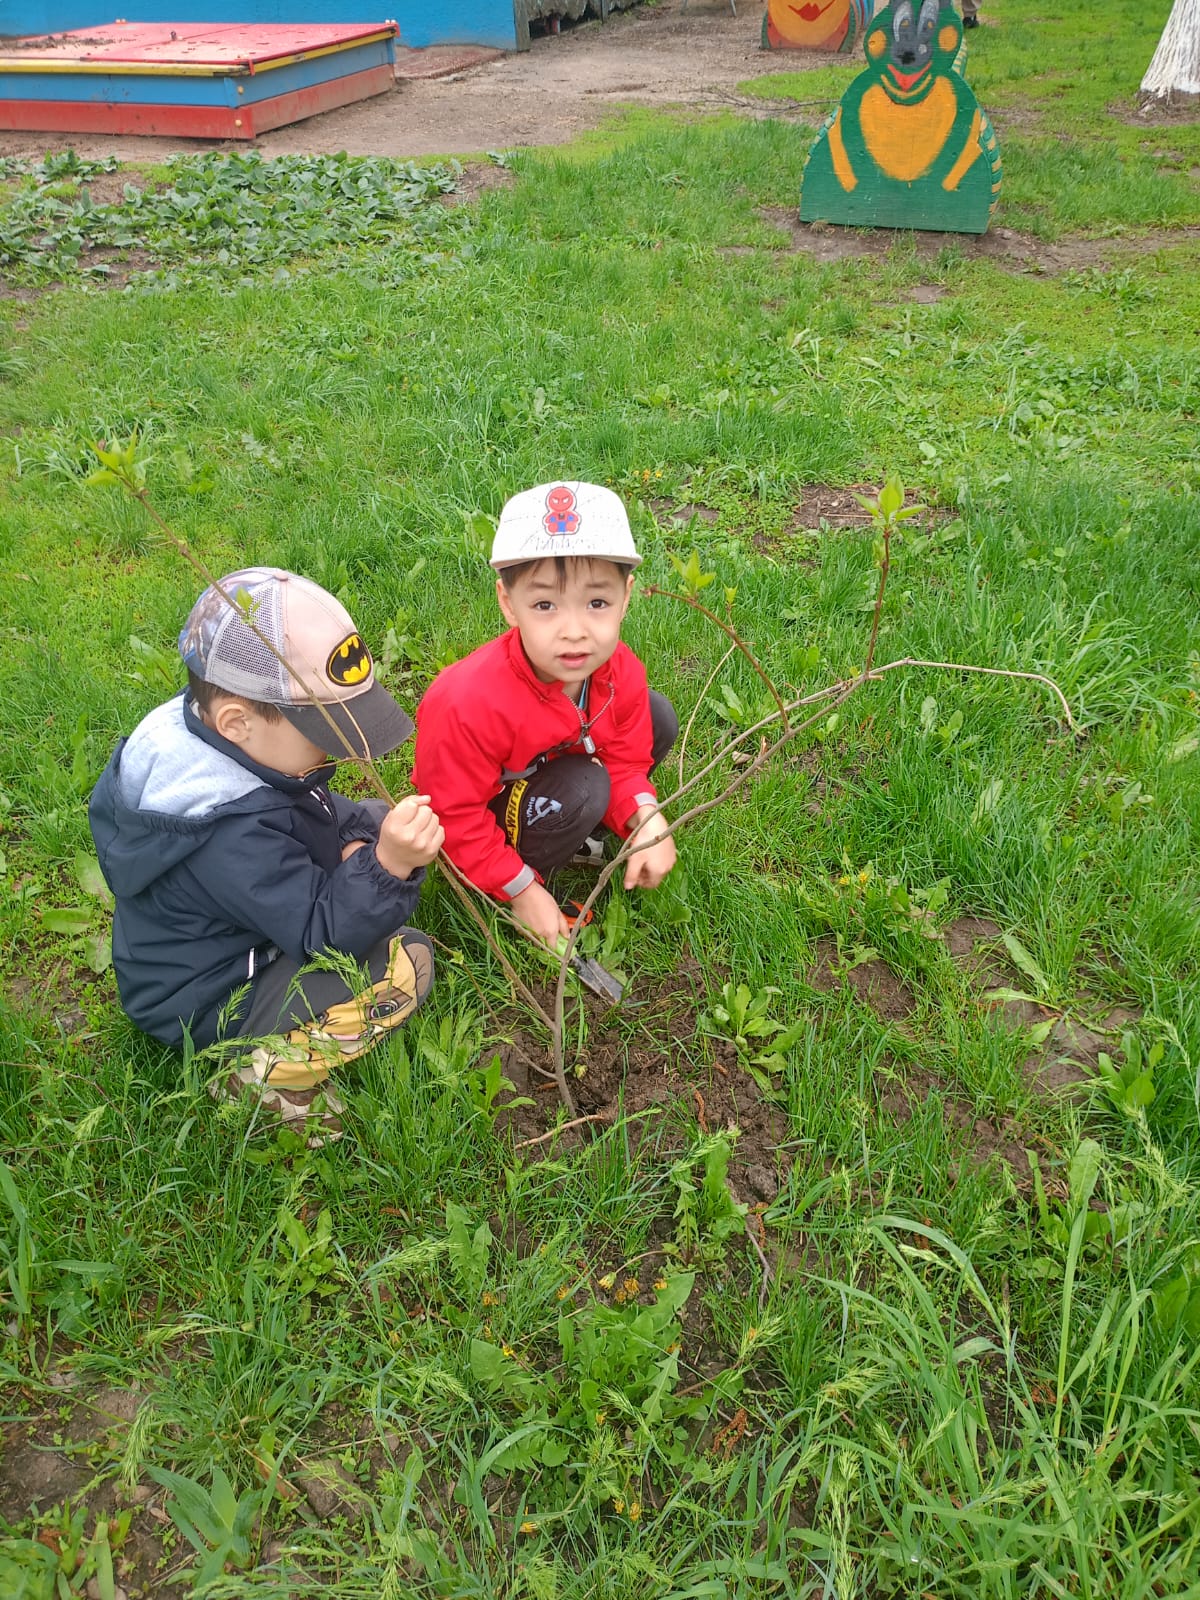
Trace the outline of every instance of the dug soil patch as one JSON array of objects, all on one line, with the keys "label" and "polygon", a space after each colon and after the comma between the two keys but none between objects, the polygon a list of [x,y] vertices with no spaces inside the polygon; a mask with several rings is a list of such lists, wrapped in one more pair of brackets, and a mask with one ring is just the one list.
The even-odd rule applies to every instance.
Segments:
[{"label": "dug soil patch", "polygon": [[[1012,272],[1053,276],[1094,267],[1104,269],[1138,260],[1158,249],[1187,244],[1200,235],[1200,228],[1189,226],[1100,239],[1068,238],[1051,243],[1003,226],[980,235],[915,230],[905,233],[897,230],[848,228],[820,222],[800,222],[797,206],[759,208],[759,215],[782,231],[789,241],[779,247],[787,253],[801,253],[825,264],[854,259],[887,257],[900,243],[914,252],[918,260],[938,267],[940,259],[987,259]],[[909,291],[908,298],[919,303],[932,303],[945,292],[937,284],[922,284]]]},{"label": "dug soil patch", "polygon": [[917,1009],[917,999],[911,988],[882,960],[876,957],[848,965],[842,961],[834,938],[818,940],[815,963],[806,978],[812,987],[823,993],[834,993],[845,985],[884,1022],[899,1026],[904,1033],[909,1031],[905,1026]]},{"label": "dug soil patch", "polygon": [[[740,1064],[733,1042],[699,1033],[695,1020],[706,1003],[699,962],[685,953],[674,975],[653,987],[640,985],[635,1000],[648,1023],[630,1037],[620,1015],[587,997],[588,1034],[582,1076],[571,1081],[579,1114],[596,1117],[597,1121],[527,1147],[529,1157],[560,1155],[591,1140],[593,1127],[604,1127],[622,1116],[635,1126],[634,1143],[653,1137],[672,1151],[683,1150],[696,1133],[739,1130],[728,1173],[736,1198],[749,1203],[774,1201],[792,1164],[787,1145],[792,1136],[786,1112],[765,1097],[751,1074]],[[543,1075],[550,1065],[546,1044],[517,1029],[502,1054],[504,1070],[520,1094],[532,1097],[535,1105],[515,1112],[510,1123],[517,1145],[546,1133],[559,1111],[555,1085]]]},{"label": "dug soil patch", "polygon": [[[651,1137],[665,1154],[683,1151],[698,1132],[738,1130],[728,1173],[735,1197],[753,1207],[773,1203],[788,1178],[795,1135],[786,1113],[764,1090],[731,1041],[701,1032],[696,1021],[707,1003],[701,965],[687,952],[670,978],[639,984],[629,1009],[613,1011],[587,996],[586,1051],[572,1089],[581,1122],[553,1133],[559,1107],[547,1045],[516,1018],[501,1053],[504,1073],[532,1104],[503,1115],[501,1122],[525,1159],[557,1158],[579,1149],[620,1117],[628,1121],[634,1146]],[[1068,1012],[1017,993],[1028,980],[1010,962],[1000,926],[986,917],[961,916],[941,933],[945,950],[966,979],[969,1004],[988,1012],[1007,1031],[1031,1036],[1022,1074],[1035,1094],[1053,1098],[1092,1081],[1100,1052],[1116,1048],[1121,1031],[1139,1020],[1136,1006],[1110,1006],[1079,994]],[[901,1126],[937,1095],[944,1123],[959,1136],[965,1160],[978,1167],[995,1158],[1008,1166],[1018,1184],[1028,1183],[1027,1134],[1014,1118],[987,1116],[955,1085],[925,1065],[886,1060],[879,1078],[881,1108]],[[847,962],[832,936],[819,940],[806,979],[818,995],[832,999],[845,992],[910,1044],[917,1044],[921,994],[878,956]]]},{"label": "dug soil patch", "polygon": [[[806,485],[801,492],[801,497],[784,531],[788,535],[825,529],[864,528],[870,524],[870,514],[860,502],[859,497],[874,499],[878,493],[878,484],[859,483],[845,486],[832,486],[821,484]],[[931,525],[938,520],[943,520],[951,514],[926,507],[923,515],[915,521],[921,526]],[[920,503],[918,494],[912,490],[905,490],[905,505],[910,507]]]}]

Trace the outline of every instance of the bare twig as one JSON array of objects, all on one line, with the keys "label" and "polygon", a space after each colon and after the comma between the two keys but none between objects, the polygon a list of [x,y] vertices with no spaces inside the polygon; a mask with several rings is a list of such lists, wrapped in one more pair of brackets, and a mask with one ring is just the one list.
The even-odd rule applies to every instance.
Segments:
[{"label": "bare twig", "polygon": [[[740,769],[721,793],[687,810],[653,839],[637,844],[635,835],[628,840],[600,873],[575,922],[561,957],[554,1001],[554,1021],[551,1038],[556,1076],[565,1081],[563,1054],[563,1012],[567,974],[577,939],[590,911],[614,872],[633,855],[674,834],[679,828],[722,803],[740,788],[780,750],[824,715],[825,706],[800,723],[790,725],[774,744],[764,745],[750,763]],[[860,678],[836,686],[829,694],[840,692],[835,704],[849,697],[861,683]],[[669,804],[694,783],[694,778],[664,804]],[[764,726],[779,719],[773,714],[758,726]],[[739,735],[738,742],[756,728]]]},{"label": "bare twig", "polygon": [[496,956],[506,976],[515,989],[549,1030],[552,1026],[551,1018],[528,986],[521,979],[511,961],[492,932],[481,910],[475,903],[476,897],[484,901],[513,927],[523,934],[528,933],[506,909],[484,896],[442,851],[436,859],[445,877],[472,919],[483,934],[485,942]]},{"label": "bare twig", "polygon": [[863,673],[864,681],[869,674],[873,662],[880,622],[884,595],[890,569],[890,548],[891,524],[886,521],[882,527],[882,552],[879,581],[873,612],[871,629]]},{"label": "bare twig", "polygon": [[872,669],[864,675],[864,681],[875,681],[887,673],[902,667],[926,668],[957,672],[972,673],[1038,682],[1049,688],[1059,701],[1066,721],[1072,732],[1077,735],[1081,732],[1063,692],[1054,680],[1043,674],[1012,669],[1004,669],[960,663],[937,661],[906,657]]},{"label": "bare twig", "polygon": [[711,672],[694,704],[682,734],[677,761],[678,783],[682,785],[684,778],[684,763],[687,744],[694,721],[703,702],[717,675],[736,649],[736,644],[731,645]]},{"label": "bare twig", "polygon": [[[1057,696],[1072,731],[1079,731],[1064,695],[1056,683],[1042,674],[906,658],[875,668],[874,658],[890,564],[891,522],[885,521],[881,527],[882,547],[880,578],[873,608],[872,624],[864,666],[856,675],[796,699],[786,706],[774,685],[733,629],[692,597],[648,585],[646,592],[684,601],[715,624],[749,660],[771,691],[777,709],[750,727],[739,731],[690,780],[682,781],[675,793],[659,803],[658,814],[677,802],[740,745],[777,721],[783,721],[783,734],[770,745],[763,739],[758,752],[717,796],[687,809],[654,838],[639,845],[633,835],[599,874],[562,952],[555,992],[551,1038],[555,1075],[570,1111],[575,1109],[566,1087],[564,1052],[564,1007],[566,979],[578,935],[594,905],[614,872],[640,850],[646,849],[727,800],[788,743],[869,682],[877,681],[893,669],[912,667],[970,671],[1043,683]],[[820,708],[795,725],[788,722],[788,711],[819,704]],[[751,1238],[768,1272],[767,1263],[755,1239]]]},{"label": "bare twig", "polygon": [[584,1125],[612,1120],[608,1111],[603,1111],[577,1117],[553,1128],[538,1136],[521,1141],[514,1145],[514,1150],[526,1149],[543,1143],[570,1129]]},{"label": "bare twig", "polygon": [[760,1310],[765,1306],[774,1278],[774,1274],[763,1249],[751,1225],[751,1213],[747,1212],[744,1217],[745,1233],[761,1263],[763,1275],[758,1297]]},{"label": "bare twig", "polygon": [[655,585],[647,585],[644,591],[647,595],[664,597],[680,601],[704,616],[723,632],[735,647],[744,655],[775,701],[778,715],[786,729],[787,715],[784,703],[773,681],[732,625],[724,621],[690,594],[664,589]]},{"label": "bare twig", "polygon": [[[739,746],[779,720],[777,712],[772,711],[755,723],[731,736],[723,746],[676,791],[660,804],[660,808],[675,802],[738,750]],[[819,690],[788,702],[788,711],[794,711],[810,704],[833,699],[854,686],[856,679],[843,680]]]}]

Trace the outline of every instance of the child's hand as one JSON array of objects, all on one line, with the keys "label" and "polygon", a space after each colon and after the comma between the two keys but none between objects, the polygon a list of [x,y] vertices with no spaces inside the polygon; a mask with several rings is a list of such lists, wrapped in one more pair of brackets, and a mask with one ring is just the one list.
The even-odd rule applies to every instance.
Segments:
[{"label": "child's hand", "polygon": [[375,848],[377,858],[384,869],[396,878],[407,879],[413,870],[427,865],[435,859],[444,841],[444,830],[429,804],[429,796],[411,795],[402,800],[384,818]]},{"label": "child's hand", "polygon": [[566,918],[552,895],[540,884],[534,881],[511,900],[511,909],[518,920],[542,942],[554,949],[560,936],[568,936],[570,931]]},{"label": "child's hand", "polygon": [[632,821],[630,839],[635,844],[644,844],[648,838],[659,841],[638,851],[628,859],[623,882],[626,889],[639,887],[652,889],[658,887],[676,863],[677,856],[673,837],[666,834],[668,824],[655,806],[647,805],[640,808]]}]

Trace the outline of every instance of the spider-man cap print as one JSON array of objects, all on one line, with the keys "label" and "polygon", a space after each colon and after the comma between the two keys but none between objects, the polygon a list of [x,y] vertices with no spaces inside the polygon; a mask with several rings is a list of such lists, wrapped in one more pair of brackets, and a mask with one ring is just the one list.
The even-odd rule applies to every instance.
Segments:
[{"label": "spider-man cap print", "polygon": [[534,487],[510,497],[502,509],[493,543],[490,564],[497,569],[546,557],[581,556],[612,560],[631,566],[640,565],[642,559],[635,549],[626,510],[618,495],[603,486],[577,481],[557,481]]}]

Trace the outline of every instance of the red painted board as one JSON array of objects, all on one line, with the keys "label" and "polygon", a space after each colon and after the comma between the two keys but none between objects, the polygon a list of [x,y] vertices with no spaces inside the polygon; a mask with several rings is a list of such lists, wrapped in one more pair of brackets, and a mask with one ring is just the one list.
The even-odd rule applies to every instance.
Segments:
[{"label": "red painted board", "polygon": [[0,100],[0,131],[84,132],[117,135],[155,135],[179,138],[248,140],[270,130],[391,90],[393,83],[393,68],[385,64],[245,106],[234,107]]},{"label": "red painted board", "polygon": [[366,37],[398,33],[395,22],[312,25],[246,23],[236,24],[192,23],[118,24],[22,41],[18,52],[0,46],[0,67],[7,65],[29,71],[44,64],[51,69],[81,62],[176,63],[196,65],[241,63],[252,71],[255,65],[317,50],[332,50],[349,47]]},{"label": "red painted board", "polygon": [[376,67],[260,101],[243,109],[252,114],[255,135],[376,95],[390,91],[394,86],[394,69],[390,62]]}]

